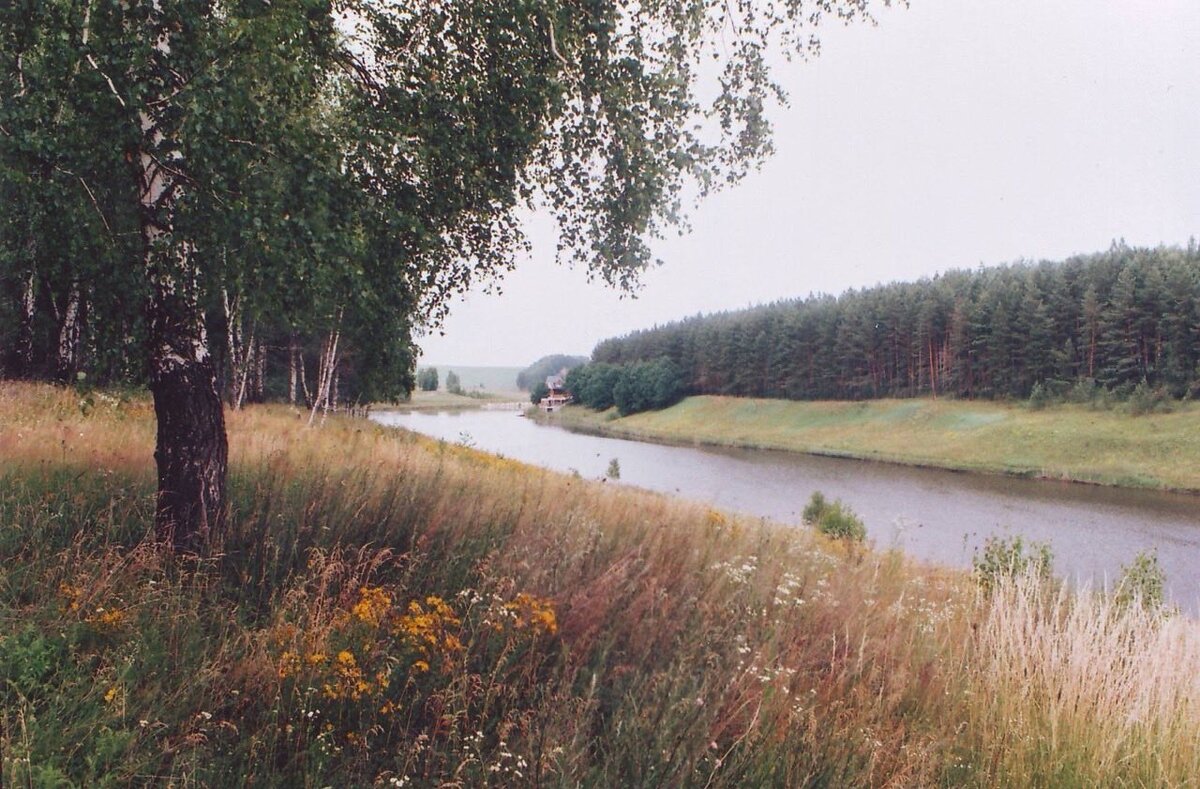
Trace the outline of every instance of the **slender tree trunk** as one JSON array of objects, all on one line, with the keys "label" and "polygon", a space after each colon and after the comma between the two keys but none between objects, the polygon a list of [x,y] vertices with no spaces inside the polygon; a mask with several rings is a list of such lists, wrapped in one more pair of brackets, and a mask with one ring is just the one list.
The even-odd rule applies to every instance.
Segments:
[{"label": "slender tree trunk", "polygon": [[340,338],[340,329],[341,311],[326,343],[320,360],[318,374],[318,388],[316,398],[312,405],[308,426],[312,425],[318,410],[323,408],[323,414],[328,412],[331,389],[337,357],[338,346]]},{"label": "slender tree trunk", "polygon": [[932,396],[935,400],[937,397],[937,372],[935,364],[933,345],[933,339],[931,334],[928,343],[929,359],[930,381]]},{"label": "slender tree trunk", "polygon": [[172,99],[182,86],[172,63],[172,33],[178,27],[155,2],[145,23],[153,42],[151,90],[138,114],[141,137],[131,159],[138,185],[143,258],[150,294],[147,306],[149,378],[157,420],[156,463],[159,477],[155,524],[157,539],[179,551],[203,553],[222,534],[226,519],[227,444],[223,408],[200,300],[199,268],[192,242],[176,234],[176,208],[185,184],[186,167],[179,140],[179,117]]},{"label": "slender tree trunk", "polygon": [[265,401],[266,355],[266,348],[265,343],[261,338],[255,343],[252,337],[251,346],[254,355],[250,363],[253,374],[251,391],[252,402],[261,403]]},{"label": "slender tree trunk", "polygon": [[[29,378],[33,371],[34,323],[36,304],[36,271],[31,258],[30,268],[23,284],[20,302],[18,331],[11,361],[11,374],[17,378]],[[31,237],[27,244],[27,251],[32,255],[36,253],[36,243]]]},{"label": "slender tree trunk", "polygon": [[69,291],[66,305],[62,313],[58,340],[55,371],[57,380],[66,383],[74,380],[78,367],[78,359],[80,332],[80,289],[78,281],[72,281]]},{"label": "slender tree trunk", "polygon": [[296,332],[291,332],[289,339],[289,384],[288,397],[290,405],[295,405],[297,396],[298,374],[297,370],[299,353]]},{"label": "slender tree trunk", "polygon": [[248,339],[245,337],[240,306],[240,299],[237,295],[231,300],[226,292],[222,293],[226,320],[230,378],[226,397],[233,410],[240,410],[247,397],[248,392],[252,392],[252,383],[251,376],[255,369],[255,354],[258,347],[255,340],[255,329],[253,325]]},{"label": "slender tree trunk", "polygon": [[297,359],[301,391],[303,392],[304,402],[307,408],[312,404],[312,396],[307,384],[306,369],[306,365],[302,350],[297,349]]}]

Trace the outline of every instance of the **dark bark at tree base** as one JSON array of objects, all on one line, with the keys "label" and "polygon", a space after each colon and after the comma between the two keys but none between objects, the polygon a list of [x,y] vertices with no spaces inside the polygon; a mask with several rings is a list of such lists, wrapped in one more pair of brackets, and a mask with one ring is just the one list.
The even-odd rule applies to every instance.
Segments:
[{"label": "dark bark at tree base", "polygon": [[157,540],[179,552],[204,553],[223,533],[227,517],[225,493],[228,458],[228,447],[222,402],[217,389],[212,362],[206,361],[178,367],[158,377],[152,384],[157,424],[157,442],[155,456],[158,472],[158,494],[155,525]]}]

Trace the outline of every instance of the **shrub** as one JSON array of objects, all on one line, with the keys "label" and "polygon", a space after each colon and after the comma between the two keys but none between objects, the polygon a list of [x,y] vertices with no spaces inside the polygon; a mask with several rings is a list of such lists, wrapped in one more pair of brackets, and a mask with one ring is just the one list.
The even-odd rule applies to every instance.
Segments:
[{"label": "shrub", "polygon": [[1034,384],[1028,399],[1028,406],[1034,410],[1043,410],[1050,402],[1051,396],[1041,381]]},{"label": "shrub", "polygon": [[1017,577],[1028,574],[1049,580],[1052,568],[1052,553],[1048,544],[1040,542],[1029,543],[1027,553],[1025,541],[1019,536],[1007,538],[993,536],[987,538],[982,551],[977,551],[972,561],[976,578],[983,589],[990,592],[1004,579]]},{"label": "shrub", "polygon": [[821,491],[815,491],[812,495],[809,502],[805,507],[802,513],[803,522],[810,525],[817,524],[830,505],[829,504]]},{"label": "shrub", "polygon": [[1165,412],[1171,409],[1171,399],[1165,390],[1161,388],[1152,388],[1144,378],[1133,390],[1128,399],[1128,410],[1131,415],[1140,416],[1158,411]]},{"label": "shrub", "polygon": [[830,537],[855,542],[862,542],[866,536],[866,528],[861,519],[847,506],[839,500],[829,503],[821,492],[816,491],[803,511],[804,522],[815,526],[818,531]]},{"label": "shrub", "polygon": [[1141,605],[1145,610],[1153,612],[1162,610],[1165,599],[1165,573],[1159,564],[1156,552],[1144,551],[1137,554],[1131,563],[1123,566],[1121,576],[1116,587],[1114,599],[1119,606],[1128,607],[1135,602]]},{"label": "shrub", "polygon": [[1095,402],[1099,394],[1098,388],[1094,380],[1090,379],[1081,379],[1074,383],[1068,391],[1066,397],[1069,402],[1083,404],[1089,404]]},{"label": "shrub", "polygon": [[612,458],[609,462],[605,477],[615,480],[620,479],[620,466],[618,458]]},{"label": "shrub", "polygon": [[865,525],[857,515],[840,501],[835,501],[833,505],[826,511],[817,524],[818,530],[830,537],[855,542],[862,542],[866,536]]}]

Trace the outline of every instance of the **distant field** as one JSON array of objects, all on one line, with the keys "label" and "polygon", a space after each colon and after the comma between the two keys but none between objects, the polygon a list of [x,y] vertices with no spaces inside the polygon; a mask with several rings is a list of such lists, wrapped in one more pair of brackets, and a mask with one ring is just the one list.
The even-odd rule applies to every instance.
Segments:
[{"label": "distant field", "polygon": [[440,386],[445,388],[446,373],[453,370],[459,377],[464,390],[482,390],[496,394],[515,395],[520,392],[516,384],[517,375],[524,368],[518,367],[492,366],[470,366],[449,364],[421,363],[417,367],[422,368],[430,366],[438,368]]},{"label": "distant field", "polygon": [[1076,480],[1111,485],[1200,491],[1200,404],[1179,404],[1173,413],[1133,416],[1114,410],[1094,410],[1082,405],[1063,405],[1038,411],[1019,405],[990,402],[919,399],[852,402],[803,402],[706,396],[690,398],[669,409],[619,418],[572,407],[560,419],[607,433],[656,440],[767,448],[872,459],[918,465]]},{"label": "distant field", "polygon": [[398,404],[374,404],[376,411],[386,409],[394,405],[402,409],[419,410],[461,409],[476,408],[492,403],[517,402],[527,402],[527,395],[522,392],[488,392],[479,396],[456,395],[442,390],[434,392],[418,391],[413,392],[411,398]]}]

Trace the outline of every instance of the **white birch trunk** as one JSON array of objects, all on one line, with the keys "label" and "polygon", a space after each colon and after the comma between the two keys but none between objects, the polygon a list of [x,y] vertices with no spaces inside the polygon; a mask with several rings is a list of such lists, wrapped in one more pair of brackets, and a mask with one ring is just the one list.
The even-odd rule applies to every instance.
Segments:
[{"label": "white birch trunk", "polygon": [[62,313],[56,353],[56,375],[58,380],[65,383],[74,379],[77,371],[80,333],[79,317],[80,309],[80,289],[78,281],[72,281],[68,294],[67,302]]},{"label": "white birch trunk", "polygon": [[138,189],[140,227],[143,244],[143,264],[150,290],[147,314],[149,341],[149,374],[158,425],[155,456],[159,475],[155,533],[160,541],[180,551],[205,553],[223,530],[226,518],[225,497],[228,449],[223,409],[199,298],[200,274],[193,241],[176,233],[177,204],[186,186],[186,169],[181,142],[180,113],[174,98],[187,85],[173,63],[173,37],[186,47],[195,34],[174,15],[181,7],[154,0],[141,24],[153,48],[135,111],[140,133],[139,147],[132,161]]},{"label": "white birch trunk", "polygon": [[296,335],[292,332],[289,338],[289,384],[288,395],[289,403],[294,406],[296,404],[298,380],[297,364],[299,351],[298,351]]}]

